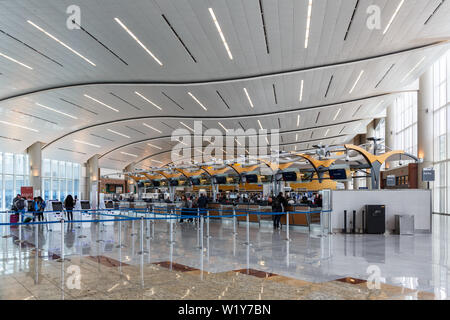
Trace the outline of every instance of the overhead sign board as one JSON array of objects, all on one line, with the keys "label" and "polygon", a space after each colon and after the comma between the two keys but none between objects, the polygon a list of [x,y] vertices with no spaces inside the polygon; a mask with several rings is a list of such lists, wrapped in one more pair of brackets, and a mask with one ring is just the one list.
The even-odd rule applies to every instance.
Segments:
[{"label": "overhead sign board", "polygon": [[425,182],[434,182],[435,180],[435,170],[432,168],[424,168],[422,172],[422,181]]}]

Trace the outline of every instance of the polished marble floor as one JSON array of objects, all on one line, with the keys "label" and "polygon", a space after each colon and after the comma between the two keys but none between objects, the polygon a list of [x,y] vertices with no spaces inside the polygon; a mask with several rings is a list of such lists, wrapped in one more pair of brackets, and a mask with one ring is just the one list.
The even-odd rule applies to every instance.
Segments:
[{"label": "polished marble floor", "polygon": [[[275,231],[268,227],[250,226],[248,235],[245,222],[236,226],[236,234],[232,221],[211,221],[208,226],[206,221],[202,231],[194,223],[171,224],[164,220],[111,222],[100,223],[66,224],[62,239],[60,225],[47,225],[16,227],[0,226],[0,299],[449,299],[450,287],[449,266],[450,240],[449,217],[433,216],[433,234],[418,234],[414,236],[333,235],[325,236],[315,233],[309,234],[303,231],[290,230],[288,242],[285,230]],[[371,280],[369,270],[379,270],[381,290],[369,290],[366,280]],[[60,263],[62,242],[66,261]],[[80,279],[80,286],[73,287]],[[248,237],[251,246],[246,245]]]}]

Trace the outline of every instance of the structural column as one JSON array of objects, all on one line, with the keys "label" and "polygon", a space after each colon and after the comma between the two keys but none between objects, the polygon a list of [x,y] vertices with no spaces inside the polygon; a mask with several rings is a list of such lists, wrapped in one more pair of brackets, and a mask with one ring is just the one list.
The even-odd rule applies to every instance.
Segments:
[{"label": "structural column", "polygon": [[91,203],[91,207],[94,209],[98,209],[99,191],[99,164],[98,166],[99,155],[95,155],[87,161],[86,169],[87,177],[87,186],[88,196]]},{"label": "structural column", "polygon": [[41,189],[42,185],[41,176],[42,154],[42,149],[43,143],[37,142],[32,145],[26,150],[29,158],[30,172],[30,185],[33,189],[34,197],[41,196]]},{"label": "structural column", "polygon": [[[375,137],[375,121],[373,121],[369,123],[366,130],[367,131],[366,135],[366,139]],[[368,189],[372,189],[372,179],[373,178],[369,177],[367,178],[366,179],[366,186]],[[369,143],[368,141],[367,143]]]},{"label": "structural column", "polygon": [[[134,191],[135,181],[131,178],[128,177],[127,180],[127,184],[128,192],[134,193]],[[126,172],[134,172],[136,167],[136,165],[134,162],[125,167],[123,171]],[[137,184],[136,187],[136,192],[138,191],[137,188]]]},{"label": "structural column", "polygon": [[430,68],[426,73],[421,76],[419,82],[418,105],[418,158],[423,160],[423,162],[419,164],[419,188],[423,189],[427,189],[427,183],[422,181],[422,172],[423,168],[429,168],[433,167],[434,160],[433,147],[433,86],[432,69]]},{"label": "structural column", "polygon": [[[388,152],[395,149],[395,142],[394,137],[395,131],[394,127],[395,123],[395,114],[394,105],[390,105],[386,107],[385,129],[385,140],[386,152]],[[391,162],[387,162],[386,161],[385,166],[386,169],[390,169],[391,165]]]}]

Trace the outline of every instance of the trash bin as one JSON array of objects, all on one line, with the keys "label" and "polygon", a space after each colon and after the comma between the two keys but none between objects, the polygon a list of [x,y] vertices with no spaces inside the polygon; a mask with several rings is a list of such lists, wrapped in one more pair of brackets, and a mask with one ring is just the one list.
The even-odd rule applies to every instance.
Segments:
[{"label": "trash bin", "polygon": [[402,235],[414,235],[415,233],[415,225],[414,216],[412,215],[395,215],[395,234]]}]

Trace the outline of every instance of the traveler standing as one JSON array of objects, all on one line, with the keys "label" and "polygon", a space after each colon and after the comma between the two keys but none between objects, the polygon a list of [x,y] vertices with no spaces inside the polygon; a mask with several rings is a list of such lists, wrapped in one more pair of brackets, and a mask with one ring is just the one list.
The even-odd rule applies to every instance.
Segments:
[{"label": "traveler standing", "polygon": [[272,212],[277,214],[273,216],[274,228],[275,229],[276,229],[280,228],[280,224],[281,216],[279,213],[285,212],[285,208],[286,208],[288,204],[286,199],[284,197],[282,192],[280,192],[278,196],[273,200],[272,205]]},{"label": "traveler standing", "polygon": [[208,199],[206,198],[205,194],[202,193],[199,199],[198,200],[198,208],[200,209],[200,213],[203,215],[207,214],[206,213],[206,208],[208,203]]},{"label": "traveler standing", "polygon": [[64,202],[64,206],[66,210],[67,214],[67,217],[69,221],[72,221],[73,219],[73,211],[72,211],[74,207],[74,201],[72,196],[70,195],[68,195],[65,200]]},{"label": "traveler standing", "polygon": [[25,212],[25,208],[27,207],[27,199],[26,201],[25,197],[21,197],[18,193],[18,196],[14,199],[16,199],[13,204],[13,208],[14,206],[16,210],[16,214],[20,214],[21,218],[20,220],[22,223],[23,219],[23,216]]},{"label": "traveler standing", "polygon": [[188,215],[188,210],[189,204],[185,195],[182,195],[181,200],[181,205],[182,203],[181,210],[181,216],[180,223],[183,223],[184,220],[183,217],[184,216]]}]

